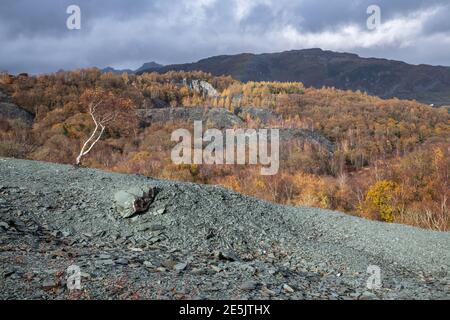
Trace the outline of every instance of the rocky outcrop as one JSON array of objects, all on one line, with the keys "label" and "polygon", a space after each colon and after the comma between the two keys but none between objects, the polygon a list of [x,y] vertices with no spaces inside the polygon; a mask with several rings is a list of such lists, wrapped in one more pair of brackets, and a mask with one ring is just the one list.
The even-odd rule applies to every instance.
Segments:
[{"label": "rocky outcrop", "polygon": [[313,144],[326,151],[331,155],[334,152],[335,148],[334,144],[328,139],[316,131],[301,129],[291,128],[293,129],[280,128],[280,140],[285,141],[289,141],[298,140]]},{"label": "rocky outcrop", "polygon": [[[230,128],[241,127],[246,128],[246,119],[259,120],[261,128],[271,128],[271,121],[278,119],[279,116],[269,109],[256,108],[252,107],[246,108],[239,108],[233,113],[226,109],[222,108],[216,108],[190,107],[188,108],[170,108],[156,109],[138,110],[138,116],[141,122],[141,126],[146,127],[153,123],[165,123],[169,121],[176,121],[189,122],[191,127],[194,121],[202,121],[206,126],[222,130]],[[299,129],[279,128],[281,141],[298,141],[313,144],[325,150],[330,154],[334,152],[334,144],[328,139],[319,133],[311,130]]]},{"label": "rocky outcrop", "polygon": [[0,118],[12,120],[19,120],[28,126],[32,126],[34,119],[34,115],[22,108],[12,103],[10,97],[6,94],[0,90]]},{"label": "rocky outcrop", "polygon": [[188,107],[184,108],[170,108],[156,109],[138,110],[138,116],[141,122],[141,126],[147,126],[153,123],[173,121],[185,121],[189,122],[198,121],[202,121],[206,124],[219,129],[230,128],[244,124],[243,123],[242,119],[237,116],[226,109],[222,108],[205,108],[201,107],[193,108]]},{"label": "rocky outcrop", "polygon": [[202,96],[207,97],[216,97],[220,95],[217,91],[211,84],[206,81],[202,80],[190,79],[183,79],[183,85],[188,87],[191,90],[200,93]]},{"label": "rocky outcrop", "polygon": [[254,121],[258,121],[262,124],[269,124],[273,121],[275,121],[281,117],[272,110],[267,108],[247,107],[240,107],[235,109],[234,113],[244,120],[250,119]]}]

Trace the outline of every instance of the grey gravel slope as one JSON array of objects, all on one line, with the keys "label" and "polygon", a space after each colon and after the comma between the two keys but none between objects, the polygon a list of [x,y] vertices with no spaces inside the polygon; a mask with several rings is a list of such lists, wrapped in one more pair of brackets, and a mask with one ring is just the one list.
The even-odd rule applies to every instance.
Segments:
[{"label": "grey gravel slope", "polygon": [[[0,206],[1,220],[13,227],[1,233],[2,246],[7,246],[9,250],[0,250],[2,268],[18,275],[18,280],[33,265],[40,265],[41,269],[36,274],[37,282],[25,291],[37,293],[40,298],[67,298],[68,293],[60,283],[51,294],[41,288],[50,251],[66,246],[73,250],[71,260],[89,271],[90,279],[86,285],[92,298],[130,298],[126,294],[120,295],[103,289],[97,284],[107,278],[106,274],[135,276],[129,288],[130,292],[141,291],[144,298],[178,298],[171,288],[182,285],[187,278],[192,283],[197,283],[198,292],[186,294],[190,298],[211,298],[350,299],[373,298],[395,299],[414,298],[450,298],[450,233],[433,232],[406,226],[368,221],[340,213],[317,209],[282,206],[243,196],[219,187],[157,180],[135,175],[124,175],[83,168],[30,161],[0,158]],[[160,190],[148,212],[129,219],[121,219],[112,206],[113,195],[118,190],[154,184]],[[15,278],[8,275],[0,285],[3,298],[29,297]],[[378,265],[382,271],[383,288],[372,292],[366,288],[368,265]],[[18,254],[11,244],[16,242],[25,247],[27,263],[22,267],[11,261],[11,254]],[[141,283],[154,282],[156,276],[161,281],[159,291],[135,288]],[[35,241],[55,246],[43,252],[33,249]],[[55,269],[62,271],[68,266],[68,259],[59,257]]]}]

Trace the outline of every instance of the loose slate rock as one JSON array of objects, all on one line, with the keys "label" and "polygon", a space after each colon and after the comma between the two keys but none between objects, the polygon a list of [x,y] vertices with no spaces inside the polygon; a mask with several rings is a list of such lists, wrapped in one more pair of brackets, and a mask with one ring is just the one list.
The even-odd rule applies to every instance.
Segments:
[{"label": "loose slate rock", "polygon": [[153,225],[149,227],[149,230],[153,232],[165,230],[165,226],[161,225]]},{"label": "loose slate rock", "polygon": [[187,263],[177,263],[173,268],[175,269],[173,270],[180,271],[184,271],[186,269],[187,265]]},{"label": "loose slate rock", "polygon": [[42,288],[45,290],[51,290],[56,288],[60,286],[60,282],[58,280],[54,279],[46,279],[42,284]]},{"label": "loose slate rock", "polygon": [[9,228],[9,227],[8,223],[1,221],[0,224],[0,229],[8,230]]},{"label": "loose slate rock", "polygon": [[234,252],[230,250],[223,250],[225,251],[220,251],[216,254],[217,256],[220,260],[231,261],[231,262],[240,260],[239,256]]},{"label": "loose slate rock", "polygon": [[245,281],[241,286],[241,290],[247,291],[251,291],[256,289],[258,287],[258,283],[254,281]]},{"label": "loose slate rock", "polygon": [[374,300],[378,299],[376,295],[373,293],[369,291],[364,291],[366,292],[363,292],[361,296],[358,298],[361,300]]},{"label": "loose slate rock", "polygon": [[293,288],[286,284],[285,285],[284,283],[282,288],[285,293],[293,293],[296,291]]},{"label": "loose slate rock", "polygon": [[157,191],[156,187],[151,186],[149,187],[134,187],[127,190],[121,190],[115,193],[114,198],[115,207],[117,211],[122,218],[128,218],[138,213],[142,213],[148,210],[149,207],[154,200],[156,195]]},{"label": "loose slate rock", "polygon": [[129,260],[124,258],[120,258],[116,260],[116,263],[119,265],[127,265],[129,264]]}]

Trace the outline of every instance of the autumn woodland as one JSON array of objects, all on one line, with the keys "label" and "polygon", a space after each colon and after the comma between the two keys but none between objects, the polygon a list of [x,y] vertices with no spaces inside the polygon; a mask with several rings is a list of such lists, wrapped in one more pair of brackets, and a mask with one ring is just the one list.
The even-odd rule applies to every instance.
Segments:
[{"label": "autumn woodland", "polygon": [[[445,108],[437,108],[416,102],[396,99],[385,100],[360,92],[344,91],[326,87],[320,89],[308,88],[300,83],[262,82],[240,82],[229,77],[214,77],[204,72],[190,72],[146,73],[139,75],[104,73],[97,69],[85,69],[37,76],[1,74],[0,89],[15,104],[34,116],[32,126],[19,119],[0,117],[0,156],[74,164],[85,143],[94,132],[99,141],[82,158],[80,165],[111,171],[222,186],[244,194],[274,202],[296,206],[309,206],[341,211],[348,214],[385,222],[406,224],[428,229],[450,231],[450,112]],[[300,129],[316,139],[285,139],[281,142],[279,174],[272,176],[261,176],[258,166],[226,165],[174,165],[169,154],[176,143],[171,140],[171,132],[179,128],[191,128],[193,123],[181,120],[143,122],[137,111],[170,108],[225,108],[231,115],[239,115],[245,128],[269,128]],[[208,95],[186,86],[186,80],[205,80],[217,90],[217,95]],[[249,107],[262,111],[267,110],[274,116],[264,123],[258,117],[242,116],[238,111]],[[97,113],[105,123],[94,123],[91,112],[94,105],[98,105]]]}]

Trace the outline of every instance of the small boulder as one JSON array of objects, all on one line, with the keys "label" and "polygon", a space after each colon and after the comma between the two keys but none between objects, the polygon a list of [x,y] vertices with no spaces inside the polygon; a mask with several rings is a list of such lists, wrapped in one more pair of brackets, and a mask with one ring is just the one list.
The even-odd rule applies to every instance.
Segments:
[{"label": "small boulder", "polygon": [[259,284],[258,282],[252,281],[246,281],[242,283],[240,289],[245,291],[249,291],[256,290]]},{"label": "small boulder", "polygon": [[3,230],[8,230],[9,228],[9,224],[3,221],[0,221],[0,229]]},{"label": "small boulder", "polygon": [[376,295],[373,293],[369,291],[366,291],[364,292],[360,295],[359,300],[374,300],[378,299]]},{"label": "small boulder", "polygon": [[156,187],[149,186],[151,187],[135,187],[125,190],[121,190],[115,193],[114,198],[115,208],[122,218],[128,218],[138,213],[141,213],[147,211],[149,207],[154,200],[156,196],[157,191]]},{"label": "small boulder", "polygon": [[45,291],[49,291],[58,288],[61,284],[59,280],[55,279],[47,279],[42,283],[42,287]]},{"label": "small boulder", "polygon": [[223,251],[219,251],[215,253],[215,254],[218,259],[232,262],[235,261],[239,261],[240,259],[238,255],[233,251],[229,250],[225,250]]},{"label": "small boulder", "polygon": [[187,263],[178,263],[174,265],[173,269],[179,272],[184,271],[186,269],[187,265]]},{"label": "small boulder", "polygon": [[294,293],[295,291],[292,287],[286,284],[283,284],[282,288],[283,292],[288,293]]}]

